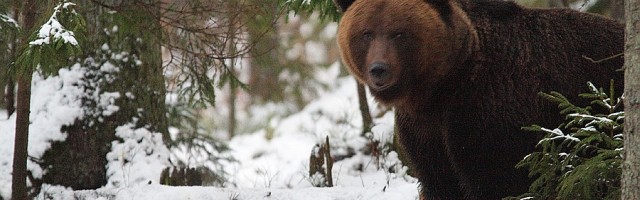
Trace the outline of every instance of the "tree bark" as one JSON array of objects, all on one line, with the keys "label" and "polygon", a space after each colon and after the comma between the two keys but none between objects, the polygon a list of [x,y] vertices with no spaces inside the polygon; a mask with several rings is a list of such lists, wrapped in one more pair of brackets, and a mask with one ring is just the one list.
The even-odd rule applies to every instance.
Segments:
[{"label": "tree bark", "polygon": [[[12,181],[12,199],[17,200],[26,200],[28,196],[27,183],[26,185],[27,173],[28,141],[29,131],[29,123],[31,91],[31,77],[32,71],[31,66],[17,66],[25,69],[23,74],[18,75],[17,109],[16,124],[14,147]],[[35,0],[26,0],[24,6],[23,19],[24,19],[22,28],[29,33],[34,26],[36,14]],[[27,34],[22,41],[27,41],[28,34]]]},{"label": "tree bark", "polygon": [[278,77],[284,68],[282,63],[278,58],[278,49],[274,48],[279,45],[279,38],[276,32],[277,26],[265,33],[264,26],[270,26],[272,21],[277,17],[277,5],[269,0],[251,0],[250,3],[254,6],[266,8],[267,13],[256,20],[251,20],[247,27],[247,31],[251,38],[252,42],[257,42],[251,52],[251,56],[250,77],[248,81],[249,89],[248,91],[251,96],[251,103],[265,103],[267,100],[276,102],[285,100],[285,96],[283,93],[283,87]]},{"label": "tree bark", "polygon": [[7,109],[7,118],[9,118],[15,111],[15,84],[14,80],[10,79],[8,79],[4,88],[5,88],[4,100],[6,111]]},{"label": "tree bark", "polygon": [[[7,112],[7,119],[15,112],[15,81],[12,76],[5,71],[3,76],[7,78],[1,88],[3,93],[2,98],[3,104]],[[17,38],[13,38],[15,39],[12,44],[10,48],[11,53],[10,58],[14,59],[17,58],[18,46],[20,40]],[[12,6],[13,16],[17,18],[21,15],[21,7],[19,2],[12,2],[10,6]]]},{"label": "tree bark", "polygon": [[[237,109],[236,102],[237,89],[236,85],[231,82],[229,84],[229,99],[228,128],[228,138],[230,139],[234,137],[236,133],[236,113]],[[233,36],[237,34],[238,27],[236,27],[236,23],[238,23],[237,14],[235,13],[229,13],[228,17],[230,21],[227,35],[231,36],[228,40],[228,44],[225,44],[228,50],[230,55],[234,55],[237,53],[236,42],[240,39]],[[236,76],[236,59],[229,59],[229,63],[227,66],[232,76]],[[237,6],[235,1],[234,3],[226,3],[227,10],[233,10],[233,7]]]},{"label": "tree bark", "polygon": [[640,105],[640,37],[638,34],[640,31],[640,0],[625,0],[625,18],[626,22],[625,35],[625,79],[624,103],[625,109],[624,150],[624,158],[621,184],[622,188],[622,199],[640,199]]},{"label": "tree bark", "polygon": [[366,93],[364,85],[358,82],[357,85],[357,90],[359,103],[359,107],[362,117],[363,129],[361,133],[362,136],[368,132],[370,132],[373,124],[371,115],[366,96]]},{"label": "tree bark", "polygon": [[236,135],[236,128],[237,124],[236,113],[237,108],[236,103],[236,96],[238,92],[238,91],[237,87],[231,86],[230,87],[229,101],[228,130],[228,138],[231,139]]},{"label": "tree bark", "polygon": [[27,187],[26,183],[27,173],[27,155],[29,129],[30,99],[31,79],[29,74],[24,74],[18,80],[18,98],[15,135],[13,164],[12,181],[12,199],[27,199]]},{"label": "tree bark", "polygon": [[625,23],[625,10],[624,1],[626,0],[610,0],[611,2],[610,14],[612,18],[622,23]]},{"label": "tree bark", "polygon": [[[43,177],[45,183],[56,185],[61,185],[75,189],[94,189],[104,186],[108,180],[105,167],[107,163],[106,154],[111,151],[111,142],[118,139],[115,135],[116,128],[129,123],[135,123],[136,128],[144,127],[151,131],[162,133],[165,141],[169,139],[166,116],[164,78],[162,69],[161,46],[161,30],[159,22],[159,7],[156,0],[134,1],[99,1],[104,4],[122,6],[113,14],[108,14],[112,9],[95,3],[91,0],[77,1],[87,22],[88,36],[91,36],[83,46],[88,54],[96,54],[95,49],[100,49],[103,44],[107,44],[115,52],[126,52],[139,58],[140,64],[112,61],[120,71],[113,74],[114,81],[100,83],[100,88],[89,88],[93,91],[118,92],[121,96],[115,100],[115,105],[119,107],[118,111],[108,116],[99,116],[89,115],[69,126],[62,127],[62,131],[67,132],[67,139],[62,142],[54,142],[51,148],[43,156],[43,168],[47,168],[47,172]],[[115,25],[122,27],[125,22],[128,27],[119,29],[118,36],[108,36],[102,33],[102,29],[111,29]],[[85,100],[84,105],[88,107],[95,106],[95,102]],[[99,69],[95,69],[88,65],[87,70],[96,70],[96,74],[100,74]]]}]

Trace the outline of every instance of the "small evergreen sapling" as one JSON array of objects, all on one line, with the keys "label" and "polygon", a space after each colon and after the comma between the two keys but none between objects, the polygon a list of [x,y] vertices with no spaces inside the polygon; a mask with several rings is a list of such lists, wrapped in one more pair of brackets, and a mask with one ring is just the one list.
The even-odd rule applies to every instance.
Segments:
[{"label": "small evergreen sapling", "polygon": [[587,83],[590,92],[578,95],[590,101],[591,106],[580,107],[573,104],[561,94],[556,92],[540,93],[542,97],[558,104],[562,115],[566,116],[566,121],[554,129],[550,129],[536,125],[522,128],[526,130],[545,133],[544,137],[537,145],[538,151],[526,156],[516,167],[529,169],[529,176],[535,178],[527,193],[517,197],[523,199],[620,199],[621,164],[623,160],[623,140],[622,135],[624,114],[622,106],[622,98],[615,98],[612,80],[608,94],[591,83]]}]

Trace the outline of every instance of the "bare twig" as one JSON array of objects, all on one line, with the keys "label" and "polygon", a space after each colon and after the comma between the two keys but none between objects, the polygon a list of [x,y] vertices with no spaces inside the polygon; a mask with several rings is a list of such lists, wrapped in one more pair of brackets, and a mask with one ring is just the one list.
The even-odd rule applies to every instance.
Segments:
[{"label": "bare twig", "polygon": [[616,54],[599,60],[595,60],[591,58],[584,55],[582,55],[582,57],[592,62],[593,63],[598,63],[613,59],[619,57],[623,56],[625,54],[623,53],[618,53],[620,54]]}]

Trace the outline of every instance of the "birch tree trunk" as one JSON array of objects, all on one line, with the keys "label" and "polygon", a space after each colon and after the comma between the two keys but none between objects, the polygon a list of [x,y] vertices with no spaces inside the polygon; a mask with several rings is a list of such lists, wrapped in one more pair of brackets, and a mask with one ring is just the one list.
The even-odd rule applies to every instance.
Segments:
[{"label": "birch tree trunk", "polygon": [[625,109],[625,118],[624,145],[625,151],[622,176],[622,199],[640,199],[640,36],[637,35],[640,31],[640,8],[639,4],[640,0],[625,0],[625,18],[626,22],[625,35],[625,89],[624,93],[625,97],[624,103]]}]

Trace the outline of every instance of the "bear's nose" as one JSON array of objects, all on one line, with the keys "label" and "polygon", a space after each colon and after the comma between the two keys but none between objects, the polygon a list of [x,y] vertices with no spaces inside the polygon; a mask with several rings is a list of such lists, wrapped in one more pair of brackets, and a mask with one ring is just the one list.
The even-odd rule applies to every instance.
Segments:
[{"label": "bear's nose", "polygon": [[369,73],[375,82],[383,82],[386,77],[389,76],[389,65],[383,63],[377,62],[370,65],[372,66],[369,69]]}]

